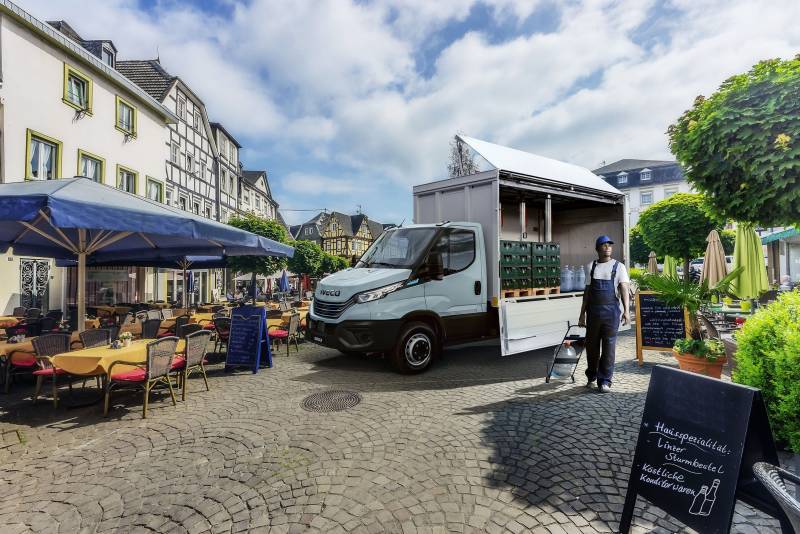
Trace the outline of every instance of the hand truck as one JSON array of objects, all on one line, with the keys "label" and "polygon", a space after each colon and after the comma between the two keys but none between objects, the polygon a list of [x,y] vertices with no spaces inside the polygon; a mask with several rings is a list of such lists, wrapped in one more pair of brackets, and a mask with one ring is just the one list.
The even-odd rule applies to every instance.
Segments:
[{"label": "hand truck", "polygon": [[[561,343],[554,349],[553,362],[549,365],[546,379],[546,383],[550,382],[555,365],[573,365],[572,372],[570,376],[573,383],[575,382],[574,375],[583,352],[585,348],[585,335],[581,335],[576,333],[571,333],[573,328],[584,328],[577,325],[569,325]],[[575,357],[568,357],[558,356],[564,347],[572,346],[576,353]]]}]

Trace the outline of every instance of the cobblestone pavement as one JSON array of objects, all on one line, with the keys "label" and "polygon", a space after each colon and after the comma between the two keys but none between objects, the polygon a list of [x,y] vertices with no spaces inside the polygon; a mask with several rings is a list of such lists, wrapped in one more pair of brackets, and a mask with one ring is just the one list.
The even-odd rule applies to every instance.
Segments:
[{"label": "cobblestone pavement", "polygon": [[[32,406],[29,384],[15,384],[13,393],[0,399],[0,532],[318,532],[325,533],[430,532],[610,532],[617,527],[650,371],[655,363],[674,364],[670,357],[649,352],[643,369],[633,363],[633,336],[621,337],[614,393],[605,396],[569,383],[545,384],[543,377],[551,351],[501,358],[496,345],[450,349],[436,367],[419,376],[393,374],[386,361],[376,357],[354,357],[304,344],[299,353],[277,355],[274,369],[226,376],[219,365],[212,367],[210,393],[194,378],[187,400],[174,408],[166,395],[154,394],[147,421],[140,418],[141,396],[118,394],[110,418],[100,416],[100,406],[54,410],[48,401]],[[359,391],[363,402],[345,411],[319,414],[301,409],[301,402],[308,394],[333,389]],[[636,511],[635,532],[689,532],[665,514],[640,499]],[[777,532],[774,522],[740,505],[734,519],[735,533]],[[76,390],[76,399],[95,392]]]}]

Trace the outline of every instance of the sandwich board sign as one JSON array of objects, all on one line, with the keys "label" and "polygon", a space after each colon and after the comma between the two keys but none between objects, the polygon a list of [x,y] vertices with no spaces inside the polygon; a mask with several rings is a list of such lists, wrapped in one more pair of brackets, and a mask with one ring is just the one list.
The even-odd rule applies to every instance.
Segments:
[{"label": "sandwich board sign", "polygon": [[261,365],[262,355],[266,358],[266,367],[272,367],[272,358],[266,330],[266,309],[262,307],[247,306],[232,309],[231,316],[231,323],[226,358],[225,371],[240,367],[245,367],[256,373]]},{"label": "sandwich board sign", "polygon": [[674,345],[675,341],[689,336],[689,325],[688,312],[679,306],[667,306],[654,291],[638,291],[635,296],[636,322],[636,353],[639,365],[643,366],[643,350],[670,351]]},{"label": "sandwich board sign", "polygon": [[741,500],[779,519],[782,525],[789,525],[788,520],[778,504],[754,476],[752,469],[754,463],[764,461],[778,466],[778,459],[760,390],[663,366],[656,366],[653,370],[644,409],[619,530],[623,533],[629,532],[637,496],[641,496],[696,531],[710,534],[727,533],[730,529],[736,501]]}]

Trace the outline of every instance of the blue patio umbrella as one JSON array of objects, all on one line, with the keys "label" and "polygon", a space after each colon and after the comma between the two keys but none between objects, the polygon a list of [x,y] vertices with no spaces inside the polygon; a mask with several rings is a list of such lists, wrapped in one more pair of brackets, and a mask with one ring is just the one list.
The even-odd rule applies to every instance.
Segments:
[{"label": "blue patio umbrella", "polygon": [[279,291],[283,292],[287,292],[289,291],[289,287],[288,276],[286,270],[284,269],[280,278],[278,282]]},{"label": "blue patio umbrella", "polygon": [[99,261],[154,261],[186,256],[264,255],[292,257],[293,248],[242,230],[220,223],[84,178],[74,178],[62,180],[32,181],[0,184],[0,253],[12,248],[15,254],[77,260],[79,282],[77,296],[79,329],[84,329],[86,264],[87,257]]}]

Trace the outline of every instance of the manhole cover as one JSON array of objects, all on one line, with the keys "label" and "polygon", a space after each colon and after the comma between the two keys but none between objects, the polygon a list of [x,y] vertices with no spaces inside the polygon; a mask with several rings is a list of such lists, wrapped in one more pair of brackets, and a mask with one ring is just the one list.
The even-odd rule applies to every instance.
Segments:
[{"label": "manhole cover", "polygon": [[305,398],[301,403],[304,410],[316,412],[324,412],[341,411],[355,406],[361,402],[361,397],[357,392],[341,390],[332,390],[312,394]]}]

